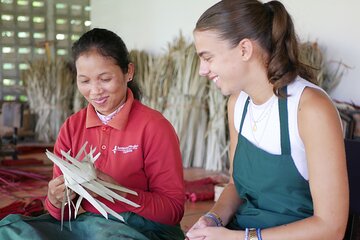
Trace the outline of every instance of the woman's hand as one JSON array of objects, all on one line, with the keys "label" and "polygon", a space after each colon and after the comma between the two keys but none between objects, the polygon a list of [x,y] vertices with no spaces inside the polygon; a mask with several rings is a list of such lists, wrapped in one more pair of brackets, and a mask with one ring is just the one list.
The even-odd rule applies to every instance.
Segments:
[{"label": "woman's hand", "polygon": [[[65,201],[65,189],[66,189],[64,177],[63,175],[58,176],[58,177],[51,180],[48,185],[48,191],[47,196],[52,205],[58,208],[61,208],[62,203]],[[69,196],[71,200],[75,198],[76,197],[76,193],[70,190],[70,192]]]},{"label": "woman's hand", "polygon": [[[98,169],[96,169],[96,172],[97,178],[105,182],[110,183],[114,185],[119,185],[119,183],[113,178],[109,175],[103,172]],[[119,195],[123,197],[126,197],[126,193],[123,192],[115,189],[110,189],[115,192]],[[96,195],[97,194],[93,193],[92,197],[96,197]]]},{"label": "woman's hand", "polygon": [[216,225],[216,223],[210,218],[203,216],[199,218],[199,219],[191,228],[186,235],[188,240],[201,240],[205,239],[205,236],[201,235],[202,231],[195,231],[198,229],[203,229],[207,227],[215,227]]},{"label": "woman's hand", "polygon": [[97,178],[101,180],[112,184],[118,185],[120,184],[116,182],[114,178],[113,178],[109,175],[105,173],[98,169],[96,169],[96,174]]},{"label": "woman's hand", "polygon": [[225,227],[205,226],[207,227],[193,229],[193,227],[186,235],[187,239],[190,240],[215,240],[224,239],[229,240],[234,239],[244,239],[244,232],[242,231],[237,231],[226,229]]}]

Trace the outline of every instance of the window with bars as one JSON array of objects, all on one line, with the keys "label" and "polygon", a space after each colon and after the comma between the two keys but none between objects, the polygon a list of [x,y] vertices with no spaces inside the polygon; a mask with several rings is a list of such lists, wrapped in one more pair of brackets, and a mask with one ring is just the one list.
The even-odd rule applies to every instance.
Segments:
[{"label": "window with bars", "polygon": [[21,77],[21,72],[29,68],[29,61],[41,58],[53,58],[56,56],[69,57],[72,43],[76,40],[86,31],[90,29],[90,0],[0,0],[0,13],[1,13],[0,26],[0,101],[26,101],[26,96]]}]

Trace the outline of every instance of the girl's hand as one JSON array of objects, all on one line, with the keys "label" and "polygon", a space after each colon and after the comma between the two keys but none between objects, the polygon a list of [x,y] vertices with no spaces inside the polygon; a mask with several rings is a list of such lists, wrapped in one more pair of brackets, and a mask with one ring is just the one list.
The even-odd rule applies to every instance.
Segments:
[{"label": "girl's hand", "polygon": [[[65,200],[65,190],[66,186],[65,185],[64,177],[65,176],[61,175],[49,181],[48,187],[48,191],[47,196],[52,205],[58,208],[61,208],[62,202],[66,201]],[[75,198],[76,197],[76,193],[70,190],[69,196],[71,200]]]},{"label": "girl's hand", "polygon": [[[216,223],[210,218],[203,216],[201,217],[200,217],[198,221],[193,225],[186,235],[187,235],[187,239],[192,240],[201,240],[205,239],[205,236],[198,235],[197,231],[194,236],[193,234],[193,231],[197,229],[202,229],[208,227],[215,227],[216,225]],[[192,237],[189,237],[190,236]]]},{"label": "girl's hand", "polygon": [[192,240],[215,240],[224,239],[229,240],[234,239],[244,239],[244,232],[242,231],[236,231],[227,229],[224,227],[217,227],[211,226],[213,227],[206,227],[202,228],[194,229],[190,231],[186,234],[187,239]]}]

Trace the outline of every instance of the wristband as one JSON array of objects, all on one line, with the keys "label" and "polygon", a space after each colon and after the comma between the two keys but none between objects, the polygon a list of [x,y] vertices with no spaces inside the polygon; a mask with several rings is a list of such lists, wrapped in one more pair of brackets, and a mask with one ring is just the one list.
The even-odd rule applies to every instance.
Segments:
[{"label": "wristband", "polygon": [[261,231],[261,229],[259,228],[255,231],[257,231],[257,234],[258,240],[262,240]]},{"label": "wristband", "polygon": [[249,240],[249,228],[245,228],[245,236],[244,240]]},{"label": "wristband", "polygon": [[220,217],[216,214],[212,212],[209,212],[204,215],[204,216],[209,218],[213,220],[216,224],[216,226],[221,227],[223,226],[223,223]]},{"label": "wristband", "polygon": [[259,240],[257,233],[257,229],[253,228],[250,228],[249,231],[249,235],[248,240]]},{"label": "wristband", "polygon": [[248,240],[262,240],[261,231],[261,229],[259,228],[255,229],[257,228],[246,228],[245,231],[245,238],[243,239]]}]

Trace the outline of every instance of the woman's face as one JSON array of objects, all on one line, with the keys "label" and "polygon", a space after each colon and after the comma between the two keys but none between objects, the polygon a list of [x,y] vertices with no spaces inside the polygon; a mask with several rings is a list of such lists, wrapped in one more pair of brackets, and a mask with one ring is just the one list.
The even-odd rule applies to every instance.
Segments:
[{"label": "woman's face", "polygon": [[241,79],[244,74],[246,69],[241,56],[241,50],[237,47],[231,47],[229,43],[223,40],[219,39],[218,34],[214,31],[208,30],[206,31],[194,31],[194,38],[195,46],[200,59],[200,67],[199,74],[206,77],[214,82],[224,95],[228,95],[240,92],[243,88]]},{"label": "woman's face", "polygon": [[80,55],[76,61],[77,79],[77,85],[80,92],[93,107],[100,113],[104,115],[108,115],[113,112],[126,101],[127,86],[127,82],[131,80],[133,76],[133,65],[129,63],[129,67],[128,73],[123,73],[121,68],[115,64],[115,61],[111,58],[102,56],[97,51],[93,50]]}]

